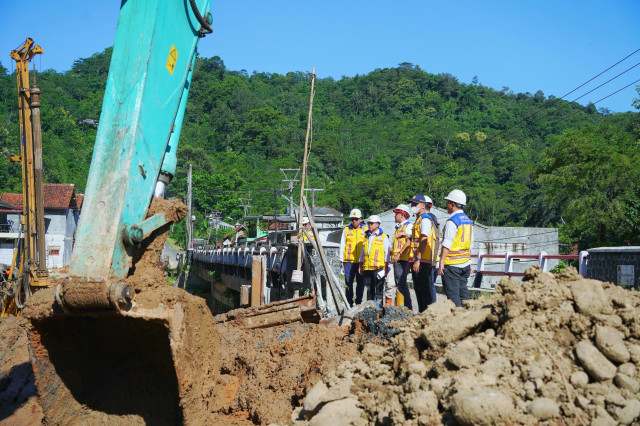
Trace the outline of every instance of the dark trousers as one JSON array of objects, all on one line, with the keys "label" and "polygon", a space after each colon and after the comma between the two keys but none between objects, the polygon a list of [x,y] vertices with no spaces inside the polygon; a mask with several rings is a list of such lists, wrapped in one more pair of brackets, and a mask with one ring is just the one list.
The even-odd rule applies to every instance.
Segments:
[{"label": "dark trousers", "polygon": [[[364,270],[363,272],[364,282],[367,287],[367,300],[377,300],[383,302],[383,296],[385,279],[384,275],[382,278],[378,278],[378,274],[385,268],[380,268],[375,270]],[[358,292],[356,292],[356,304],[362,303],[357,301],[357,300],[362,298],[362,292],[358,296]]]},{"label": "dark trousers", "polygon": [[407,285],[408,267],[408,261],[400,261],[393,265],[394,269],[394,274],[396,285],[397,290],[403,295],[404,299],[404,305],[412,311],[412,306],[411,295],[409,289]]},{"label": "dark trousers", "polygon": [[343,265],[345,276],[346,292],[346,296],[349,304],[353,306],[354,291],[353,287],[354,277],[356,281],[356,304],[360,304],[362,302],[362,298],[364,290],[364,283],[363,276],[360,274],[358,272],[359,263],[354,263],[344,262]]},{"label": "dark trousers", "polygon": [[432,281],[431,290],[432,299],[435,303],[437,300],[437,295],[435,283],[436,283],[437,273],[438,268],[436,266],[432,266],[431,269],[431,283]]},{"label": "dark trousers", "polygon": [[413,277],[414,287],[418,304],[418,309],[420,313],[427,309],[428,305],[433,303],[437,300],[434,297],[434,287],[431,272],[433,268],[432,265],[425,263],[420,263],[419,273],[412,272]]},{"label": "dark trousers", "polygon": [[451,265],[444,265],[443,286],[446,296],[458,307],[462,306],[461,300],[469,300],[469,295],[467,285],[468,279],[470,275],[470,265],[462,268]]}]

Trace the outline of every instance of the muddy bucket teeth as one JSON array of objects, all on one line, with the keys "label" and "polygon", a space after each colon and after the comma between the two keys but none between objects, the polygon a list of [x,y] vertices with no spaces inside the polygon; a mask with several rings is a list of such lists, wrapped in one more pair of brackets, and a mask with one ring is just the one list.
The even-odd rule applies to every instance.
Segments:
[{"label": "muddy bucket teeth", "polygon": [[39,290],[27,303],[23,313],[31,322],[29,333],[29,350],[33,366],[37,390],[47,424],[199,424],[206,418],[213,404],[215,380],[218,370],[218,337],[214,319],[203,300],[171,286],[142,291],[125,309],[113,309],[101,305],[102,294],[97,295],[92,303],[85,303],[84,309],[62,309],[56,299],[56,289]]}]

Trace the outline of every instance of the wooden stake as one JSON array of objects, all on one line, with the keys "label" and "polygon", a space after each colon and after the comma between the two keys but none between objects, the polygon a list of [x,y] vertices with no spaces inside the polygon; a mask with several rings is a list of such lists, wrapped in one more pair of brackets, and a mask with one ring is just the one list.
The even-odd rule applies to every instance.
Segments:
[{"label": "wooden stake", "polygon": [[304,210],[306,211],[316,238],[314,239],[308,238],[318,253],[326,273],[326,277],[332,291],[332,295],[336,305],[339,314],[343,314],[344,310],[349,308],[346,296],[338,284],[338,282],[326,258],[319,236],[314,217],[308,205],[307,199],[303,196],[302,198],[301,207],[304,206]]},{"label": "wooden stake", "polygon": [[302,264],[302,259],[303,241],[301,233],[303,216],[302,211],[302,202],[304,195],[305,182],[307,166],[308,150],[308,144],[311,130],[312,112],[314,94],[315,72],[315,66],[312,71],[312,76],[309,109],[307,127],[305,141],[303,160],[303,164],[301,181],[300,192],[300,213],[298,216],[298,229],[299,231],[297,259],[297,270],[301,270]]}]

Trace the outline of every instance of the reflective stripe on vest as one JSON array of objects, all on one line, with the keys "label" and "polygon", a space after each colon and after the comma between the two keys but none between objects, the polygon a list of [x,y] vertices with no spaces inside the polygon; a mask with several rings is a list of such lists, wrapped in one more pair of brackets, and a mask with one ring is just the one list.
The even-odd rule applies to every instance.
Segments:
[{"label": "reflective stripe on vest", "polygon": [[449,253],[444,261],[444,265],[453,265],[465,263],[470,260],[471,237],[473,229],[473,222],[464,213],[460,213],[449,218],[457,227],[456,235],[452,243]]},{"label": "reflective stripe on vest", "polygon": [[[392,253],[393,256],[400,252],[405,243],[406,236],[402,238],[399,238],[400,235],[407,234],[407,229],[410,223],[410,222],[406,221],[406,222],[402,224],[396,229],[393,240]],[[399,260],[407,261],[410,258],[411,244],[410,244],[409,248],[405,250],[399,258]]]},{"label": "reflective stripe on vest", "polygon": [[386,254],[384,250],[384,240],[387,235],[383,232],[375,237],[371,244],[371,248],[369,250],[369,242],[366,238],[363,245],[363,262],[364,270],[374,270],[385,267]]},{"label": "reflective stripe on vest", "polygon": [[343,262],[358,263],[361,255],[362,245],[365,238],[364,233],[368,230],[367,226],[361,223],[358,228],[353,229],[350,225],[345,228],[345,246],[342,258]]}]

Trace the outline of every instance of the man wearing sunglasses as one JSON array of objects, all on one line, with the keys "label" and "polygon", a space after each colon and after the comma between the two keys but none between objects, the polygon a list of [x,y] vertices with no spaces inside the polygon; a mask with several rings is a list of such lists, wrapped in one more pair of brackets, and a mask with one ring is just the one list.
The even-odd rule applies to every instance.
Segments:
[{"label": "man wearing sunglasses", "polygon": [[342,233],[339,251],[342,257],[341,267],[344,271],[346,288],[346,296],[350,305],[353,305],[354,292],[353,285],[354,277],[356,282],[356,299],[355,304],[361,304],[364,291],[364,282],[362,274],[359,271],[359,262],[361,255],[362,246],[365,239],[365,232],[369,229],[362,222],[362,215],[360,209],[353,209],[350,213],[349,218],[350,224],[344,228]]},{"label": "man wearing sunglasses", "polygon": [[456,306],[462,306],[461,301],[469,299],[467,284],[471,271],[470,251],[473,237],[473,223],[462,210],[467,202],[465,192],[455,189],[445,197],[447,204],[447,210],[450,216],[445,225],[438,274],[443,277],[443,285],[444,291],[448,298],[453,301]]}]

